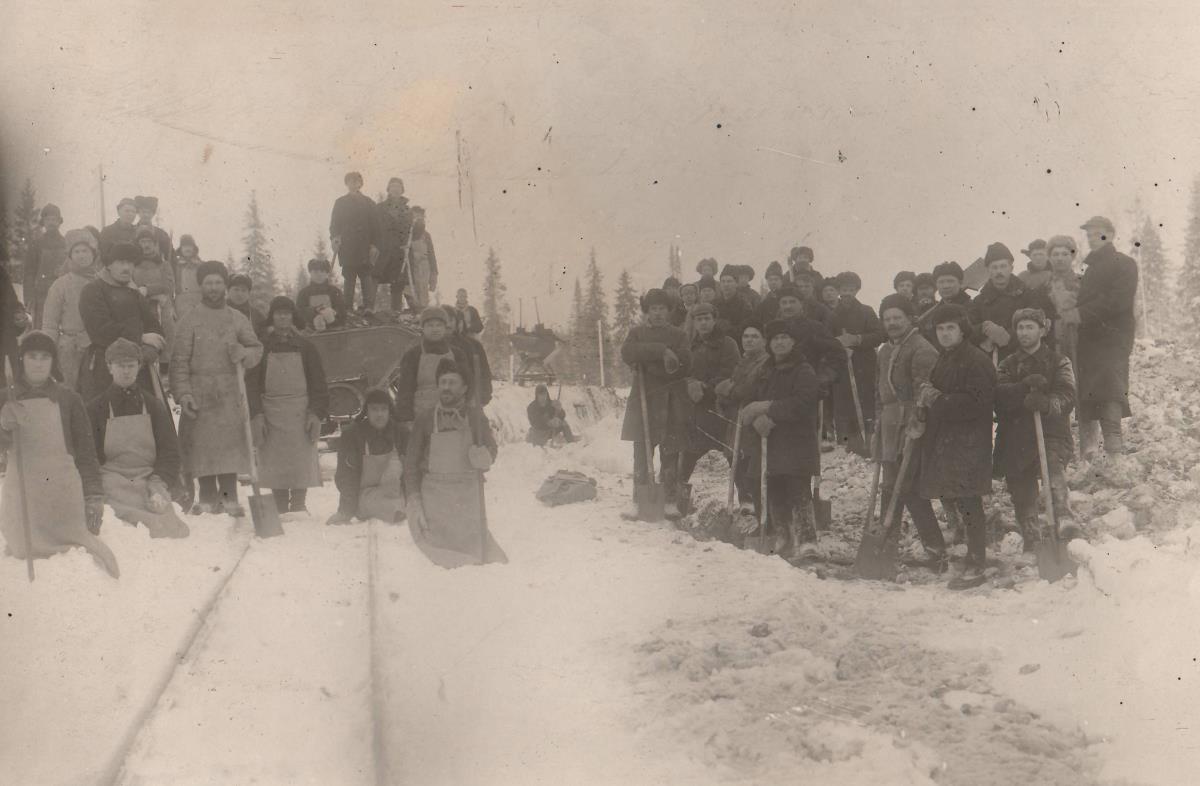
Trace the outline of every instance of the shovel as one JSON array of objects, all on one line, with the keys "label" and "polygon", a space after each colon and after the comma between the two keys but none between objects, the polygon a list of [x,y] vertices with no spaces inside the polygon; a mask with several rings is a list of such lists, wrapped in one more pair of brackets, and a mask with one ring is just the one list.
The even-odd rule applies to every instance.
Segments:
[{"label": "shovel", "polygon": [[1077,565],[1069,554],[1066,543],[1060,540],[1056,518],[1053,507],[1041,412],[1034,411],[1034,420],[1041,474],[1043,498],[1050,529],[1050,539],[1040,541],[1035,548],[1039,577],[1052,583],[1067,575],[1076,573]]},{"label": "shovel", "polygon": [[248,399],[244,377],[244,367],[238,363],[236,375],[242,404],[244,432],[250,459],[250,479],[252,491],[248,501],[255,532],[258,537],[266,538],[285,534],[279,519],[278,511],[273,496],[269,497],[262,494],[258,484],[258,470],[257,455],[252,436]]},{"label": "shovel", "polygon": [[[814,480],[812,493],[815,524],[817,531],[829,531],[832,527],[832,507],[831,500],[824,499],[821,494],[821,477],[819,474]],[[821,436],[821,427],[824,415],[824,401],[818,403],[818,420],[815,438],[817,442],[818,458],[820,454]]]},{"label": "shovel", "polygon": [[[883,521],[879,527],[868,526],[864,531],[853,569],[856,574],[862,578],[881,580],[894,580],[897,574],[896,556],[893,549],[889,545],[900,517],[896,514],[913,452],[916,439],[905,439],[901,463]],[[873,484],[873,490],[870,517],[873,513],[875,494],[878,488],[878,481],[881,465],[877,464]]]},{"label": "shovel", "polygon": [[761,436],[761,448],[760,503],[760,516],[758,533],[753,549],[760,554],[769,554],[773,552],[773,543],[768,543],[767,536],[768,508],[768,436]]},{"label": "shovel", "polygon": [[740,409],[736,415],[730,472],[725,509],[718,513],[716,519],[716,527],[721,534],[720,538],[725,539],[733,534],[734,524],[738,514],[734,507],[735,502],[736,480],[740,454],[741,435],[742,429]]},{"label": "shovel", "polygon": [[637,506],[639,518],[649,522],[661,522],[664,516],[665,494],[663,486],[655,480],[653,456],[653,445],[651,444],[644,367],[638,366],[638,380],[643,442],[646,464],[646,482],[634,486],[634,501]]}]

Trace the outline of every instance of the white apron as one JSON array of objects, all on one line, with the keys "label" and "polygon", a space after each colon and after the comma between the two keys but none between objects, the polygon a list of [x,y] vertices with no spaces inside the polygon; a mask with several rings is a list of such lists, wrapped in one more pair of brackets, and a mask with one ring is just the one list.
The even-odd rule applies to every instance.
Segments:
[{"label": "white apron", "polygon": [[438,402],[438,391],[436,373],[439,363],[444,359],[454,360],[453,350],[448,349],[445,354],[433,354],[422,351],[419,361],[417,377],[417,385],[414,397],[414,418],[421,415],[424,411],[431,410]]},{"label": "white apron", "polygon": [[473,443],[470,430],[466,428],[438,433],[437,413],[435,411],[433,432],[430,436],[428,470],[422,479],[421,496],[428,532],[425,536],[413,529],[412,534],[415,542],[432,562],[446,568],[493,562],[507,562],[507,557],[488,531],[483,518],[483,475],[471,466],[468,459],[468,449]]},{"label": "white apron", "polygon": [[262,361],[267,363],[262,403],[266,424],[266,438],[259,451],[259,483],[261,487],[273,489],[301,489],[321,486],[317,442],[309,440],[306,430],[308,411],[308,396],[302,356],[297,352],[279,352],[266,355]]},{"label": "white apron", "polygon": [[135,415],[115,416],[110,403],[104,443],[105,462],[101,469],[106,499],[118,517],[127,522],[144,524],[153,538],[164,537],[182,538],[188,536],[190,530],[176,514],[173,507],[162,513],[155,513],[148,508],[149,491],[148,484],[157,454],[151,418],[147,410]]},{"label": "white apron", "polygon": [[186,473],[195,478],[230,473],[244,473],[249,471],[249,461],[244,428],[241,399],[235,373],[192,375],[191,384],[198,412],[196,418],[180,417],[180,440],[184,448],[184,465]]},{"label": "white apron", "polygon": [[67,450],[59,405],[47,398],[32,398],[20,402],[25,411],[24,423],[13,436],[20,441],[20,472],[16,471],[16,452],[10,453],[9,468],[4,478],[0,500],[0,530],[6,541],[6,553],[21,559],[27,555],[22,522],[19,475],[23,477],[28,493],[27,507],[31,530],[30,551],[35,558],[48,557],[77,545],[85,547],[113,576],[119,575],[115,557],[110,549],[86,528],[82,482],[73,458]]},{"label": "white apron", "polygon": [[401,489],[402,465],[398,455],[393,451],[377,455],[364,453],[357,512],[357,517],[361,520],[374,518],[389,522],[397,521],[397,515],[404,512],[404,501]]}]

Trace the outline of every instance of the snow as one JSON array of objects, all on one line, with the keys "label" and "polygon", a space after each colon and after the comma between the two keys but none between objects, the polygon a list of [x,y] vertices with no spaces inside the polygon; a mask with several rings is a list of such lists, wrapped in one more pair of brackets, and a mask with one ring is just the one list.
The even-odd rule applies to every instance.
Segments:
[{"label": "snow", "polygon": [[[108,516],[102,534],[121,562],[122,578],[112,581],[81,551],[37,562],[38,581],[28,584],[20,561],[0,559],[0,707],[0,768],[12,783],[212,783],[631,784],[822,783],[855,784],[1182,784],[1195,780],[1200,644],[1200,524],[1191,513],[1200,497],[1193,474],[1200,452],[1193,423],[1195,357],[1184,351],[1152,353],[1140,345],[1134,359],[1138,397],[1156,404],[1138,412],[1129,434],[1137,483],[1115,486],[1074,467],[1072,501],[1093,542],[1072,542],[1080,576],[1048,585],[1009,543],[994,550],[1005,572],[983,588],[953,594],[925,571],[904,571],[898,583],[840,581],[830,570],[806,571],[678,528],[621,520],[630,492],[630,445],[618,439],[623,398],[614,392],[564,389],[563,399],[581,441],[555,451],[523,443],[529,388],[500,385],[488,415],[505,445],[486,485],[490,525],[510,564],[447,571],[431,565],[414,546],[404,524],[322,525],[337,503],[331,483],[309,495],[310,518],[283,522],[287,536],[261,542],[226,516],[188,517],[191,538],[158,542]],[[869,483],[865,462],[838,451],[824,456],[826,494],[834,500],[835,525],[821,543],[832,554],[851,554]],[[560,468],[584,471],[599,483],[596,501],[549,509],[533,497],[542,480]],[[702,463],[695,491],[702,502],[724,496],[719,461]],[[1107,535],[1100,519],[1120,520],[1124,541]],[[999,485],[992,505],[1005,515],[1007,498]]]}]

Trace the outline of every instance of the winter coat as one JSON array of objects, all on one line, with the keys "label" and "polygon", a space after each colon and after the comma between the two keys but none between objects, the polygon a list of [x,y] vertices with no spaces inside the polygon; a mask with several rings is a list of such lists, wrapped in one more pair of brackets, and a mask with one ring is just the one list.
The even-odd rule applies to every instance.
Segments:
[{"label": "winter coat", "polygon": [[474,378],[476,374],[476,367],[478,367],[478,377],[471,390],[478,394],[476,403],[480,406],[487,406],[493,398],[493,377],[485,350],[480,342],[471,336],[464,334],[459,334],[451,337],[451,344],[465,354],[468,365],[468,373]]},{"label": "winter coat", "polygon": [[689,395],[687,399],[691,410],[689,421],[692,427],[689,431],[689,443],[694,450],[706,450],[712,447],[712,439],[723,440],[727,429],[728,420],[732,415],[728,407],[719,402],[714,388],[721,382],[731,378],[740,357],[737,343],[715,327],[705,338],[698,335],[693,338],[691,344],[691,370],[688,381],[697,380],[703,388],[703,396],[699,402],[693,402]]},{"label": "winter coat", "polygon": [[[981,327],[985,321],[993,322],[1009,333],[1010,339],[1005,347],[996,347],[999,360],[1005,358],[1018,347],[1012,324],[1012,316],[1018,309],[1029,308],[1041,309],[1049,319],[1053,320],[1057,315],[1047,292],[1043,290],[1034,291],[1027,288],[1020,278],[1013,276],[1004,290],[999,290],[989,281],[972,301],[967,313],[976,332],[970,341],[978,346],[985,346],[986,337]],[[986,351],[990,353],[990,346]]]},{"label": "winter coat", "polygon": [[263,412],[263,397],[266,387],[267,369],[273,355],[296,353],[300,354],[306,382],[307,403],[308,411],[322,420],[327,419],[330,398],[322,361],[314,345],[308,339],[293,332],[286,336],[281,336],[279,332],[273,331],[262,339],[263,353],[259,364],[246,373],[247,395],[251,417]]},{"label": "winter coat", "polygon": [[136,238],[137,224],[127,224],[118,219],[111,224],[103,228],[100,233],[99,244],[101,258],[106,258],[114,245],[126,243],[136,245]]},{"label": "winter coat", "polygon": [[365,412],[352,422],[343,427],[338,440],[337,464],[333,481],[339,492],[339,511],[354,516],[358,510],[364,460],[364,456],[394,453],[403,461],[407,444],[406,431],[398,426],[393,417],[382,431],[376,429],[366,420]]},{"label": "winter coat", "polygon": [[421,357],[424,353],[441,354],[452,353],[454,362],[467,380],[468,386],[472,386],[472,364],[469,355],[462,349],[446,340],[437,344],[429,344],[423,339],[415,345],[409,348],[401,358],[397,375],[395,413],[398,423],[409,423],[416,419],[416,396]]},{"label": "winter coat", "polygon": [[1032,267],[1032,262],[1028,262],[1026,270],[1020,272],[1018,276],[1027,289],[1031,291],[1045,291],[1048,295],[1048,290],[1052,277],[1052,271],[1048,265],[1041,270],[1034,270]]},{"label": "winter coat", "polygon": [[549,433],[556,428],[550,424],[550,420],[555,419],[565,420],[565,411],[559,402],[550,399],[544,406],[535,399],[527,407],[527,416],[531,429]]},{"label": "winter coat", "polygon": [[135,385],[129,388],[122,388],[114,384],[104,393],[86,404],[95,446],[95,451],[99,464],[103,465],[107,460],[104,450],[109,418],[135,415],[149,413],[155,447],[155,459],[151,475],[157,477],[173,489],[178,486],[181,466],[181,452],[174,422],[170,411],[156,398]]},{"label": "winter coat", "polygon": [[797,324],[797,334],[800,338],[799,347],[801,352],[814,368],[824,392],[829,392],[846,370],[845,351],[840,342],[834,339],[826,325],[803,316],[789,320]]},{"label": "winter coat", "polygon": [[484,326],[478,310],[473,306],[468,304],[462,309],[455,308],[463,318],[464,328],[465,332],[472,335],[477,335],[483,332]]},{"label": "winter coat", "polygon": [[1075,405],[1076,391],[1074,371],[1069,360],[1043,343],[1032,356],[1020,349],[1001,362],[998,369],[995,405],[998,422],[996,431],[993,464],[997,476],[1020,474],[1039,461],[1033,412],[1024,407],[1025,397],[1031,390],[1021,381],[1033,374],[1043,375],[1051,384],[1047,392],[1051,405],[1051,412],[1042,414],[1043,429],[1048,455],[1056,457],[1065,464],[1073,454],[1073,442],[1069,414]]},{"label": "winter coat", "polygon": [[166,231],[150,222],[140,220],[135,226],[135,234],[137,227],[148,226],[153,229],[160,253],[162,259],[173,265],[176,255],[170,237]]},{"label": "winter coat", "polygon": [[925,432],[920,441],[920,463],[916,492],[925,499],[977,497],[991,493],[992,461],[992,428],[996,375],[990,356],[969,342],[964,341],[948,351],[943,349],[930,375],[930,383],[942,393],[928,410]]},{"label": "winter coat", "polygon": [[[835,338],[844,333],[860,336],[861,343],[853,348],[850,356],[864,418],[871,419],[875,411],[876,364],[876,350],[884,341],[886,337],[879,319],[874,310],[856,300],[843,298],[833,313],[830,325]],[[847,370],[846,353],[843,349],[839,359],[841,372],[833,387],[834,407],[840,418],[853,422],[857,420],[851,384]],[[864,439],[870,439],[869,424],[867,433],[863,435]]]},{"label": "winter coat", "polygon": [[[116,338],[125,338],[141,346],[143,335],[148,333],[165,334],[149,300],[132,286],[117,283],[103,270],[96,278],[82,288],[79,298],[79,313],[91,343],[85,352],[79,371],[78,390],[89,400],[107,390],[112,381],[103,353]],[[146,389],[151,389],[147,373],[143,370],[142,383]]]},{"label": "winter coat", "polygon": [[84,344],[89,343],[79,309],[80,297],[85,286],[96,279],[93,271],[91,275],[71,271],[58,278],[51,287],[44,307],[43,330],[57,340],[61,335],[73,335],[82,334],[80,337]]},{"label": "winter coat", "polygon": [[740,348],[740,340],[744,326],[754,318],[754,311],[740,295],[736,294],[730,298],[718,298],[713,304],[716,309],[716,322],[723,334],[734,338]]},{"label": "winter coat", "polygon": [[689,309],[680,300],[676,300],[673,304],[669,320],[673,326],[683,328],[689,316]]},{"label": "winter coat", "polygon": [[[935,327],[932,323],[933,309],[916,312],[918,328],[936,350],[938,346]],[[946,303],[963,306],[969,312],[973,298],[964,290],[960,290],[957,294],[949,298],[937,300],[937,304]]]},{"label": "winter coat", "polygon": [[[621,348],[622,361],[633,368],[633,382],[624,417],[621,436],[622,440],[640,442],[645,439],[640,405],[641,385],[637,371],[640,366],[645,374],[649,435],[651,443],[662,445],[664,453],[672,453],[684,448],[691,401],[687,398],[685,381],[691,371],[691,355],[689,342],[683,330],[670,325],[660,327],[643,324],[631,328]],[[673,373],[668,373],[664,367],[663,354],[668,348],[679,358],[679,368]]]},{"label": "winter coat", "polygon": [[1081,281],[1077,299],[1078,316],[1080,321],[1077,352],[1078,366],[1078,402],[1080,417],[1084,419],[1098,419],[1100,405],[1106,402],[1119,402],[1125,417],[1131,416],[1128,400],[1129,380],[1129,358],[1133,346],[1135,331],[1134,306],[1139,274],[1135,260],[1117,251],[1110,242],[1086,256],[1084,262],[1086,269]]},{"label": "winter coat", "polygon": [[407,269],[405,265],[405,252],[408,245],[413,223],[412,212],[407,198],[402,196],[398,201],[385,200],[374,206],[378,228],[378,245],[380,253],[375,266],[375,278],[380,283],[407,282]]},{"label": "winter coat", "polygon": [[28,305],[33,303],[35,294],[43,300],[55,279],[62,274],[67,255],[65,239],[58,231],[52,232],[46,231],[37,236],[27,247],[23,265],[24,296]]},{"label": "winter coat", "polygon": [[[771,402],[766,416],[776,424],[768,438],[767,475],[813,476],[820,473],[820,455],[818,443],[818,417],[819,385],[816,374],[799,349],[793,349],[792,353],[780,362],[772,356],[767,359],[755,387],[751,400]],[[760,438],[758,432],[743,425],[743,440]]]},{"label": "winter coat", "polygon": [[764,326],[771,321],[778,317],[779,307],[779,302],[778,291],[768,291],[762,298],[756,310],[756,317]]},{"label": "winter coat", "polygon": [[202,297],[201,288],[196,276],[202,260],[197,259],[186,261],[179,259],[178,263],[174,266],[176,291],[175,300],[175,317],[180,320],[188,312],[200,305]]},{"label": "winter coat", "polygon": [[914,326],[900,341],[886,341],[877,355],[877,396],[875,400],[875,427],[880,436],[881,456],[883,461],[898,461],[901,433],[915,409],[915,398],[922,385],[928,381],[940,354]]},{"label": "winter coat", "polygon": [[[52,379],[38,389],[18,381],[13,389],[17,401],[46,398],[58,405],[67,452],[71,455],[81,478],[84,498],[103,498],[104,492],[89,420],[84,403],[78,394]],[[12,445],[13,432],[0,429],[0,453],[9,451]],[[9,398],[9,389],[0,389],[0,408]],[[10,452],[10,462],[16,463]]]},{"label": "winter coat", "polygon": [[414,228],[410,249],[410,259],[413,265],[414,275],[424,269],[427,273],[430,281],[436,281],[438,276],[438,268],[436,255],[431,235],[426,229],[418,233]]},{"label": "winter coat", "polygon": [[1053,325],[1054,346],[1071,360],[1073,368],[1078,370],[1077,353],[1079,326],[1079,315],[1076,309],[1081,277],[1073,270],[1053,274],[1049,285],[1048,293],[1059,316]]},{"label": "winter coat", "polygon": [[296,296],[297,316],[304,329],[313,329],[313,321],[319,305],[328,304],[337,318],[326,327],[341,327],[344,323],[346,305],[342,291],[338,287],[326,282],[322,284],[310,283],[299,291]]},{"label": "winter coat", "polygon": [[739,286],[737,293],[744,301],[751,312],[755,311],[761,303],[762,296],[747,284],[746,286]]},{"label": "winter coat", "polygon": [[244,315],[250,323],[254,332],[260,339],[265,333],[268,327],[265,315],[253,306],[252,301],[247,301],[239,305],[228,301],[226,305]]},{"label": "winter coat", "polygon": [[337,254],[343,269],[360,272],[369,270],[371,246],[378,247],[380,242],[379,221],[375,203],[368,197],[360,193],[346,193],[335,201],[331,214],[330,231],[331,240],[341,238]]}]

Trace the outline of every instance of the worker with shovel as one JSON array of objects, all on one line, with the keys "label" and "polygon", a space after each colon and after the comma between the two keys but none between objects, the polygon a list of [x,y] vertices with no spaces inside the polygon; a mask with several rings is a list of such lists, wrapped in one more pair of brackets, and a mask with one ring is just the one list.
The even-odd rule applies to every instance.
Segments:
[{"label": "worker with shovel", "polygon": [[1040,309],[1025,308],[1014,312],[1012,326],[1019,348],[1000,362],[996,392],[996,411],[998,418],[994,459],[1004,474],[1026,551],[1033,551],[1043,534],[1038,522],[1039,453],[1034,418],[1034,413],[1041,413],[1054,513],[1059,521],[1075,519],[1069,507],[1065,467],[1074,449],[1069,417],[1077,399],[1074,371],[1069,359],[1044,343],[1050,321]]},{"label": "worker with shovel", "polygon": [[19,346],[19,356],[24,369],[23,379],[0,391],[0,451],[12,452],[0,495],[0,528],[7,554],[30,561],[30,576],[32,580],[32,559],[50,556],[81,545],[114,577],[120,576],[116,560],[110,549],[97,537],[103,513],[104,491],[87,412],[79,395],[58,383],[57,348],[53,338],[37,330],[26,335]]},{"label": "worker with shovel", "polygon": [[[683,330],[670,324],[672,301],[662,289],[651,289],[643,296],[641,305],[646,322],[631,329],[621,348],[621,360],[634,369],[635,375],[622,426],[621,440],[634,443],[634,475],[635,491],[632,509],[623,514],[628,519],[654,520],[663,515],[678,515],[677,471],[679,454],[686,446],[689,408],[686,399],[686,380],[691,368],[691,356],[688,339]],[[662,473],[656,483],[653,463],[653,452],[658,446]]]},{"label": "worker with shovel", "polygon": [[[881,305],[883,324],[888,339],[879,351],[877,362],[877,395],[875,399],[875,430],[872,447],[872,457],[882,466],[882,510],[888,510],[891,495],[897,484],[902,438],[908,424],[916,415],[916,399],[918,390],[927,383],[939,357],[936,349],[923,337],[915,325],[912,300],[898,292],[885,297]],[[901,490],[899,515],[907,508],[926,552],[927,562],[937,573],[946,569],[946,547],[930,501],[922,498],[909,488]]]},{"label": "worker with shovel", "polygon": [[686,382],[687,395],[690,405],[688,443],[681,457],[679,479],[685,498],[690,479],[698,461],[711,450],[719,451],[732,463],[732,450],[725,438],[727,425],[737,414],[719,401],[715,388],[730,379],[740,357],[737,341],[716,325],[716,308],[710,304],[698,304],[692,308],[690,315],[696,332],[691,341],[692,368]]},{"label": "worker with shovel", "polygon": [[[719,382],[715,388],[718,398],[726,409],[737,411],[752,400],[755,386],[768,357],[762,323],[752,322],[743,328],[742,343],[744,351],[729,379]],[[727,442],[737,446],[733,469],[734,481],[739,503],[739,516],[757,521],[759,513],[758,507],[759,487],[757,466],[761,441],[746,434],[743,438],[743,428],[739,421],[727,428]]]},{"label": "worker with shovel", "polygon": [[834,419],[837,432],[844,446],[849,450],[862,456],[869,456],[867,441],[872,431],[875,406],[876,348],[885,340],[884,331],[874,310],[856,299],[862,285],[861,278],[855,273],[847,271],[837,275],[840,299],[831,319],[831,332],[845,350],[840,363],[841,372],[833,387]]}]

